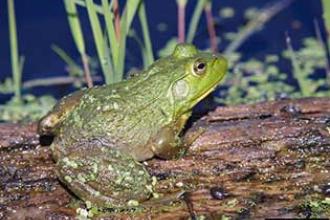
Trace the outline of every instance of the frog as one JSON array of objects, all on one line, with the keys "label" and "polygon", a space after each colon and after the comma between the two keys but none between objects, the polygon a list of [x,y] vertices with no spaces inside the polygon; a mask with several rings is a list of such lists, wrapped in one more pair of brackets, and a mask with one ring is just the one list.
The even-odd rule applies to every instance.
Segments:
[{"label": "frog", "polygon": [[168,160],[175,159],[183,156],[189,146],[182,141],[182,132],[188,119],[191,115],[193,107],[213,91],[224,77],[227,71],[227,61],[222,55],[199,51],[193,44],[177,44],[171,55],[159,59],[148,67],[132,77],[114,84],[98,86],[77,91],[61,99],[46,116],[39,121],[38,131],[40,135],[53,135],[54,139],[50,146],[53,158],[56,163],[56,173],[60,181],[75,195],[87,204],[103,208],[125,208],[135,206],[149,200],[154,193],[154,179],[149,173],[145,166],[144,162],[153,158]]}]

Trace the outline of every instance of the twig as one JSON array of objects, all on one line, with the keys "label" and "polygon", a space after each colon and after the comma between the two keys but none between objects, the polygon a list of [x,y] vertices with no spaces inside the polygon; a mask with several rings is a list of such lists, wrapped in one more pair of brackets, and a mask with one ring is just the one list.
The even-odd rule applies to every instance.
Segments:
[{"label": "twig", "polygon": [[322,39],[320,28],[318,21],[315,18],[314,20],[314,26],[316,34],[316,35],[318,42],[323,49],[324,49],[325,53],[325,69],[328,83],[330,86],[330,62],[329,49],[327,43],[326,45]]},{"label": "twig", "polygon": [[89,61],[88,57],[84,52],[82,55],[81,53],[82,62],[84,71],[84,75],[86,83],[88,87],[89,88],[93,87],[93,81],[91,77],[91,74],[89,66]]},{"label": "twig", "polygon": [[207,23],[207,27],[210,38],[211,49],[214,53],[218,51],[217,44],[217,38],[215,29],[214,25],[214,21],[211,9],[211,3],[209,0],[205,6],[205,10],[204,8],[206,15]]},{"label": "twig", "polygon": [[178,8],[178,43],[182,43],[185,42],[185,15],[186,1],[182,1],[178,0],[177,2]]},{"label": "twig", "polygon": [[[36,87],[48,86],[63,85],[75,83],[77,82],[82,83],[84,82],[84,79],[76,77],[68,76],[64,76],[62,77],[55,77],[47,78],[35,79],[27,81],[24,82],[22,86],[23,89],[30,89]],[[97,76],[93,76],[95,77],[92,77],[92,80],[97,82],[102,80],[102,78]]]},{"label": "twig", "polygon": [[119,4],[118,0],[114,0],[113,3],[113,11],[114,15],[115,27],[116,37],[119,42],[120,39],[120,29],[121,31],[120,22],[120,17],[119,8]]},{"label": "twig", "polygon": [[228,47],[225,49],[224,53],[226,54],[230,54],[237,50],[250,36],[259,30],[263,25],[280,12],[284,9],[288,7],[294,0],[283,0],[275,3],[270,6],[268,6],[261,10],[261,11],[257,17],[248,23],[238,35],[237,39],[230,43]]}]

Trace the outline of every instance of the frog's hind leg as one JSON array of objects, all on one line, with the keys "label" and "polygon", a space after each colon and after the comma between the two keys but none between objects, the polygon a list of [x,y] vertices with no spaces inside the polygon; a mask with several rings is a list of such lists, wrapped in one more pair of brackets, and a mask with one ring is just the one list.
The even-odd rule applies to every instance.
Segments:
[{"label": "frog's hind leg", "polygon": [[64,182],[73,193],[86,202],[88,201],[92,204],[98,207],[115,208],[126,208],[130,206],[136,206],[138,202],[146,200],[150,197],[152,190],[151,178],[143,165],[135,161],[131,156],[124,154],[117,150],[108,146],[105,146],[98,141],[92,141],[88,141],[78,143],[68,148],[68,154],[57,161],[58,175],[63,183]]}]

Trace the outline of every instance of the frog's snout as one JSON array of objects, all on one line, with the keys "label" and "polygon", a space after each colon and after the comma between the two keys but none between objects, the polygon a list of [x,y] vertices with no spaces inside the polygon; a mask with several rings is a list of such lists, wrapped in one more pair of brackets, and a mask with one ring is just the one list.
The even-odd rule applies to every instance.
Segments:
[{"label": "frog's snout", "polygon": [[216,55],[214,53],[213,57],[214,55],[214,60],[212,64],[213,68],[215,71],[216,72],[222,75],[225,75],[226,71],[227,73],[228,64],[227,60],[221,55],[220,54]]},{"label": "frog's snout", "polygon": [[54,117],[48,117],[50,116],[46,117],[48,116],[44,117],[39,121],[37,131],[39,135],[47,135],[51,134],[51,130],[52,131],[55,119]]}]

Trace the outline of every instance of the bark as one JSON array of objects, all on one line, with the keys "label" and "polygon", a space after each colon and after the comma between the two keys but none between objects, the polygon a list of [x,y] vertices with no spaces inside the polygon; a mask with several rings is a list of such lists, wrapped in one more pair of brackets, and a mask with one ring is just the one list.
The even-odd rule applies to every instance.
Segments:
[{"label": "bark", "polygon": [[[330,217],[330,156],[330,98],[308,98],[296,100],[285,100],[247,105],[220,107],[197,121],[186,131],[185,140],[194,140],[185,156],[177,160],[164,160],[154,159],[144,163],[151,174],[157,177],[156,189],[161,199],[148,201],[145,208],[137,211],[129,210],[118,212],[107,212],[98,214],[95,218],[124,219],[134,218],[141,219],[182,219],[193,218],[220,219],[225,216],[234,219],[262,219],[266,217]],[[85,207],[57,179],[49,147],[50,139],[40,139],[36,133],[36,123],[26,125],[12,124],[0,124],[0,219],[75,219],[77,207]]]}]

